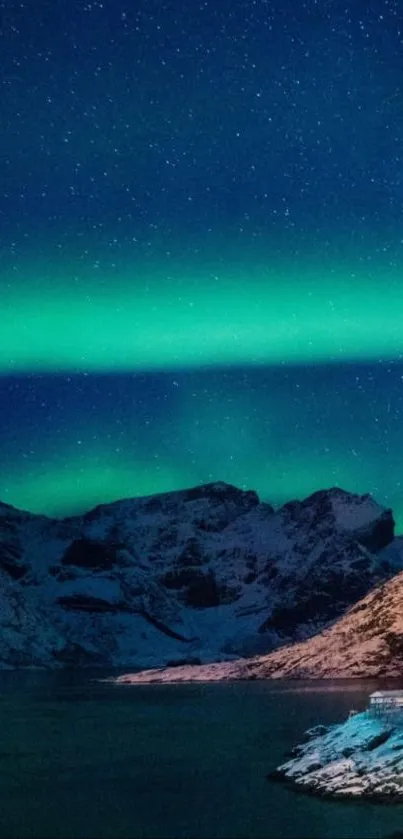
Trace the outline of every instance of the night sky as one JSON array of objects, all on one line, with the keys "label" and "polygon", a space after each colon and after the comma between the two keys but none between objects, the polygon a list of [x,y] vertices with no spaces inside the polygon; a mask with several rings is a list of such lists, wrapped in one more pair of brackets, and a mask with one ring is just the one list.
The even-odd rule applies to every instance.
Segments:
[{"label": "night sky", "polygon": [[72,514],[101,502],[221,480],[255,490],[274,505],[331,485],[373,494],[382,503],[392,506],[400,531],[403,520],[403,0],[170,0],[106,0],[97,3],[80,0],[6,0],[0,6],[0,500],[34,511],[58,515]]}]

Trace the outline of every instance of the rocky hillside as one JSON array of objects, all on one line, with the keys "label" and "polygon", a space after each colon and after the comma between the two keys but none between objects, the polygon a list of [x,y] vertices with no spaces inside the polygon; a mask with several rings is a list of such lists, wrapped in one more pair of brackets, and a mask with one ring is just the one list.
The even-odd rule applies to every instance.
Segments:
[{"label": "rocky hillside", "polygon": [[391,512],[380,507],[370,496],[356,496],[338,489],[318,492],[301,502],[290,502],[276,512],[253,492],[245,492],[221,482],[186,490],[103,505],[86,514],[61,521],[28,514],[0,503],[0,666],[61,665],[103,665],[140,667],[231,659],[252,654],[315,635],[380,582],[388,580],[403,567],[399,540],[393,540],[393,518]]},{"label": "rocky hillside", "polygon": [[291,648],[279,650],[261,663],[262,675],[273,677],[338,678],[369,677],[400,677],[403,673],[403,573],[399,573],[396,577],[381,585],[351,608],[334,625],[302,644],[297,644]]},{"label": "rocky hillside", "polygon": [[379,585],[371,593],[347,610],[346,614],[326,629],[306,641],[284,646],[269,654],[236,661],[216,663],[199,667],[182,667],[175,669],[145,671],[133,677],[129,675],[121,678],[121,682],[180,681],[208,681],[242,679],[288,678],[322,679],[327,678],[394,678],[403,676],[403,571],[387,582]]}]

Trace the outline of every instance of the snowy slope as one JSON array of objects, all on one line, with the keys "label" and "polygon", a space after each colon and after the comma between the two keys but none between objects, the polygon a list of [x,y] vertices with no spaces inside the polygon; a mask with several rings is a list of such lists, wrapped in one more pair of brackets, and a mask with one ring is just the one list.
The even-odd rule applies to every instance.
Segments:
[{"label": "snowy slope", "polygon": [[[134,676],[129,675],[121,677],[121,682],[150,682],[209,681],[241,679],[290,678],[334,678],[401,677],[403,673],[403,571],[381,584],[348,610],[343,616],[321,632],[306,641],[283,646],[270,654],[229,662],[207,664],[201,667],[186,667],[145,671]],[[391,553],[397,562],[403,551],[401,537],[381,554]]]},{"label": "snowy slope", "polygon": [[102,665],[148,667],[185,662],[209,662],[265,652],[288,642],[311,637],[379,583],[403,568],[400,548],[393,539],[393,518],[391,512],[380,507],[370,496],[356,496],[337,489],[318,492],[301,502],[291,502],[275,512],[268,504],[260,503],[257,496],[221,482],[176,492],[102,505],[84,515],[59,521],[29,514],[0,503],[0,666],[47,665]]}]

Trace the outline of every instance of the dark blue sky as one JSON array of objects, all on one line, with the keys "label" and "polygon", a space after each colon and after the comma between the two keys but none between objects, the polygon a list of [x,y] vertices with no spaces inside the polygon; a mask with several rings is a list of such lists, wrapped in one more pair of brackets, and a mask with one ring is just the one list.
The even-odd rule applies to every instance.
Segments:
[{"label": "dark blue sky", "polygon": [[[1,89],[2,220],[12,234],[69,233],[74,242],[80,223],[91,229],[127,236],[135,228],[140,234],[155,225],[166,235],[199,234],[209,224],[231,234],[243,220],[249,230],[270,235],[297,225],[310,235],[314,224],[323,225],[326,213],[330,234],[333,225],[354,225],[357,233],[374,225],[385,231],[399,215],[403,186],[401,159],[402,131],[400,84],[403,14],[398,2],[283,2],[171,2],[83,2],[79,0],[39,0],[23,3],[3,2]],[[289,208],[288,227],[282,217],[285,203]]]},{"label": "dark blue sky", "polygon": [[274,504],[335,483],[358,492],[373,491],[381,502],[390,503],[403,523],[403,494],[401,488],[403,307],[402,303],[403,103],[402,99],[403,11],[400,2],[297,2],[293,0],[222,2],[83,2],[76,0],[1,2],[0,67],[0,290],[4,306],[3,335],[0,339],[0,497],[16,505],[60,514],[123,495],[153,492],[218,478],[254,488]]}]

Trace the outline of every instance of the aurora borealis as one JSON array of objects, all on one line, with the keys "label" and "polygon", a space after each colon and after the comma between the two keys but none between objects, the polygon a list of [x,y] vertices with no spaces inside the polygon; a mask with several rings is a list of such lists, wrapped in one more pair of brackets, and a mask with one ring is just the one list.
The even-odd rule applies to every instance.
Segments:
[{"label": "aurora borealis", "polygon": [[[121,284],[112,281],[82,297],[75,287],[65,287],[60,282],[56,295],[50,287],[41,287],[39,307],[36,293],[26,289],[23,300],[13,289],[3,302],[6,314],[0,341],[0,369],[4,372],[139,371],[188,369],[204,365],[210,367],[233,365],[326,363],[398,358],[403,355],[403,286],[399,272],[390,270],[388,276],[371,281],[365,271],[352,277],[333,278],[331,296],[322,271],[314,268],[305,276],[298,268],[269,271],[227,266],[228,276],[193,278],[190,265],[182,276],[179,269],[175,278],[178,297],[172,297],[172,288],[157,276],[152,276],[145,287],[135,278],[128,277]],[[380,299],[379,283],[387,283],[389,293]]]},{"label": "aurora borealis", "polygon": [[274,504],[335,484],[352,491],[373,492],[379,502],[393,506],[399,529],[403,528],[403,237],[402,98],[400,72],[403,43],[403,12],[394,0],[360,3],[242,0],[238,3],[141,0],[134,5],[121,0],[14,2],[2,2],[0,107],[0,392],[0,499],[36,512],[65,515],[114,498],[169,490],[217,479],[254,489]]}]

